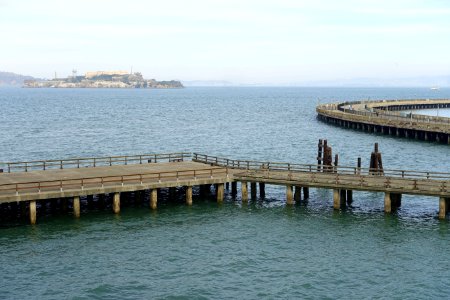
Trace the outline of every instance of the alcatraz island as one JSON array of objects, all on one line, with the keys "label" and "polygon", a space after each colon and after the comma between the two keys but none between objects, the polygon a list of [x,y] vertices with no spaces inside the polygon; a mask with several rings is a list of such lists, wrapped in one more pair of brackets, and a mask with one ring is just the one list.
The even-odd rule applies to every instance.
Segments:
[{"label": "alcatraz island", "polygon": [[76,70],[72,70],[72,75],[65,78],[57,78],[56,73],[54,79],[46,80],[25,80],[23,87],[28,88],[154,88],[158,89],[177,88],[182,88],[184,87],[180,81],[173,80],[167,81],[158,81],[154,79],[144,79],[140,72],[133,73],[128,71],[96,71],[88,72],[84,75],[78,76]]}]

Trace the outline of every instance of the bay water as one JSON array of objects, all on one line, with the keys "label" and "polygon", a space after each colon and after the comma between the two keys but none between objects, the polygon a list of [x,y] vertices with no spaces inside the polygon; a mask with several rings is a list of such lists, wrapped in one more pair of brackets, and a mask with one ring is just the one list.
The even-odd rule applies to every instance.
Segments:
[{"label": "bay water", "polygon": [[[194,206],[188,207],[180,202],[161,201],[156,212],[151,212],[147,205],[124,207],[117,217],[108,210],[84,211],[78,220],[69,215],[54,215],[39,217],[37,226],[29,226],[26,221],[0,221],[0,298],[78,299],[97,298],[120,299],[153,298],[157,299],[312,298],[447,298],[450,281],[450,224],[437,219],[438,198],[404,195],[401,208],[391,215],[383,214],[383,193],[354,192],[354,205],[340,212],[333,211],[331,190],[311,189],[309,201],[290,207],[285,205],[284,187],[267,186],[265,199],[258,198],[245,205],[227,195],[223,204],[219,205],[211,198],[194,197]],[[450,98],[450,89],[441,89],[438,96],[427,89],[399,88],[283,88],[243,87],[209,88],[192,87],[178,90],[66,89],[0,89],[0,161],[9,161],[188,151],[233,158],[316,164],[318,138],[327,139],[343,165],[356,166],[357,157],[362,157],[363,166],[368,167],[373,144],[378,141],[385,168],[450,172],[449,145],[404,139],[336,127],[316,120],[315,106],[319,103],[369,99]]]}]

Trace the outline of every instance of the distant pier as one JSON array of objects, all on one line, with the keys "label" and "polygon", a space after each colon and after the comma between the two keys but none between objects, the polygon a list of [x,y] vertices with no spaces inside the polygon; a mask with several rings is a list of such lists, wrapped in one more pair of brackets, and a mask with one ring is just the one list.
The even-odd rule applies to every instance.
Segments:
[{"label": "distant pier", "polygon": [[[150,154],[130,156],[124,156],[3,163],[3,173],[0,173],[0,216],[11,215],[29,218],[30,224],[35,224],[39,216],[38,207],[42,211],[47,209],[71,212],[76,219],[81,216],[80,203],[82,197],[88,207],[93,205],[95,196],[96,205],[104,205],[108,200],[114,214],[120,213],[122,198],[134,197],[138,201],[143,201],[143,193],[148,194],[149,207],[153,210],[157,209],[159,191],[167,188],[169,195],[173,195],[177,187],[185,193],[186,205],[193,205],[193,187],[201,194],[214,190],[217,202],[223,202],[226,191],[236,198],[240,182],[241,201],[246,202],[250,198],[255,199],[259,188],[259,197],[264,198],[266,184],[286,186],[286,204],[290,205],[308,198],[310,188],[333,189],[333,207],[338,210],[352,203],[354,198],[353,191],[361,191],[384,192],[384,211],[389,213],[401,205],[402,194],[433,196],[439,199],[439,218],[444,219],[450,206],[450,173],[444,173],[404,170],[385,170],[376,173],[373,169],[357,167],[314,165],[230,159],[194,153],[172,153],[170,154]],[[250,182],[250,194],[248,187]]]},{"label": "distant pier", "polygon": [[412,110],[425,109],[431,109],[450,108],[450,99],[427,99],[425,100],[398,100],[364,101],[335,103],[318,105],[316,109],[319,119],[325,122],[351,129],[360,130],[372,133],[377,133],[412,139],[449,144],[450,144],[450,118],[443,117],[414,114]]}]

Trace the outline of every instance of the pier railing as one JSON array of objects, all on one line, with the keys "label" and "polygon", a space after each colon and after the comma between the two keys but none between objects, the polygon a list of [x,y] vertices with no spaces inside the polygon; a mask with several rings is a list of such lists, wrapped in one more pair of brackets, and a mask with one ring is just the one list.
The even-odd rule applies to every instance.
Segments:
[{"label": "pier railing", "polygon": [[[339,111],[350,114],[373,118],[392,120],[412,122],[431,123],[446,125],[450,125],[450,118],[417,114],[413,113],[407,114],[395,111],[387,110],[390,106],[376,105],[373,104],[383,104],[391,102],[390,100],[379,100],[375,101],[358,101],[324,104],[317,106],[316,110],[319,112],[324,113],[332,111]],[[395,101],[391,100],[394,104],[392,106],[401,107],[407,104],[402,104],[402,102],[410,102],[413,100],[399,100]],[[441,103],[426,103],[426,105],[433,106],[439,108],[442,106],[448,107],[449,103],[439,104]],[[371,105],[371,111],[363,108],[367,104]],[[448,102],[449,100],[440,99],[438,100]],[[349,108],[353,106],[356,108]]]},{"label": "pier railing", "polygon": [[102,188],[128,185],[142,185],[148,183],[160,183],[169,181],[194,180],[206,178],[213,179],[218,176],[228,176],[229,171],[228,168],[219,167],[207,168],[158,172],[151,172],[134,174],[91,177],[87,177],[71,179],[51,180],[1,184],[0,187],[0,194],[14,194],[18,195],[23,192],[28,193],[36,193],[58,191],[62,192],[68,190],[82,190],[90,188]]},{"label": "pier railing", "polygon": [[93,167],[118,165],[137,164],[149,163],[168,162],[174,162],[183,161],[188,158],[191,158],[191,153],[183,152],[178,153],[150,154],[117,156],[97,157],[74,158],[54,160],[40,160],[16,162],[8,162],[0,163],[0,168],[3,168],[3,172],[26,172],[36,170],[61,169],[70,168],[78,168]]},{"label": "pier railing", "polygon": [[381,172],[373,169],[344,166],[331,166],[311,164],[297,164],[281,162],[260,161],[246,160],[238,160],[196,153],[193,153],[192,160],[196,162],[200,162],[217,166],[226,167],[231,169],[254,170],[280,171],[296,173],[335,173],[341,175],[347,175],[352,176],[357,175],[399,178],[433,180],[450,181],[450,173],[407,170],[385,169]]},{"label": "pier railing", "polygon": [[446,197],[450,196],[450,180],[440,180],[409,178],[396,177],[376,176],[368,174],[360,174],[352,175],[339,173],[299,172],[287,172],[255,170],[244,170],[240,173],[234,174],[234,177],[243,180],[284,184],[312,186],[318,187],[329,188],[374,191],[386,192],[387,191],[403,193],[429,195],[438,195]]}]

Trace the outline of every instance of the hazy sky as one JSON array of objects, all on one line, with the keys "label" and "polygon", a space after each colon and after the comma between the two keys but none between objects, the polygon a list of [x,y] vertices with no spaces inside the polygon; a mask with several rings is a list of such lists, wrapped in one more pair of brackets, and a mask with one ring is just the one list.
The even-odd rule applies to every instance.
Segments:
[{"label": "hazy sky", "polygon": [[55,71],[61,76],[69,75],[74,68],[81,74],[91,70],[131,69],[142,72],[146,78],[191,80],[225,80],[244,83],[295,83],[313,80],[327,80],[366,77],[391,78],[444,75],[450,75],[450,0],[317,0],[313,1],[289,0],[160,0],[156,1],[120,0],[0,0],[0,70],[51,78]]}]

